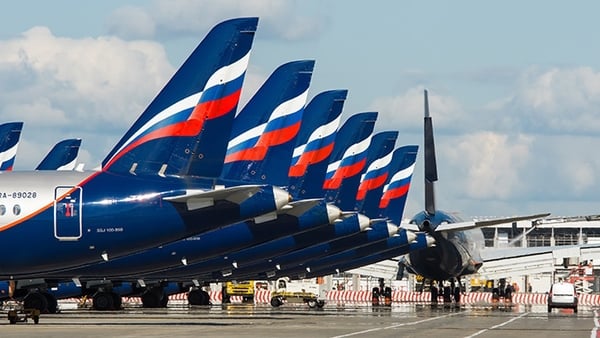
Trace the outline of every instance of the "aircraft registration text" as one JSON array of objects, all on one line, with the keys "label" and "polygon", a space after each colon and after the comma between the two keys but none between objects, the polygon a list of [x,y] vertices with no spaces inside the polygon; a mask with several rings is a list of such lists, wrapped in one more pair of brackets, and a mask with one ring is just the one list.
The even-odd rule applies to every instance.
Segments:
[{"label": "aircraft registration text", "polygon": [[38,195],[36,191],[14,191],[12,192],[0,192],[0,198],[25,199],[36,198]]}]

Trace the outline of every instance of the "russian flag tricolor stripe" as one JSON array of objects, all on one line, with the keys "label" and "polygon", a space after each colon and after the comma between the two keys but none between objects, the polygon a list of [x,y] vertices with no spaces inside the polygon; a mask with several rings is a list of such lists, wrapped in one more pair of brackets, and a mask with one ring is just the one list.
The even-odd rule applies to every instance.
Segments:
[{"label": "russian flag tricolor stripe", "polygon": [[[126,141],[106,164],[105,168],[107,168],[124,154],[136,147],[148,141],[159,138],[171,136],[193,136],[199,133],[205,119],[216,118],[231,112],[238,102],[245,73],[248,64],[250,51],[244,57],[230,65],[220,68],[208,80],[203,91],[188,96],[174,103],[149,120]],[[185,125],[188,121],[190,125]]]},{"label": "russian flag tricolor stripe", "polygon": [[229,142],[225,163],[229,163],[239,161],[246,161],[263,160],[269,147],[275,146],[289,141],[298,134],[300,127],[305,103],[307,98],[308,90],[305,90],[303,93],[285,102],[281,103],[278,107],[274,109],[268,121],[237,136]]}]

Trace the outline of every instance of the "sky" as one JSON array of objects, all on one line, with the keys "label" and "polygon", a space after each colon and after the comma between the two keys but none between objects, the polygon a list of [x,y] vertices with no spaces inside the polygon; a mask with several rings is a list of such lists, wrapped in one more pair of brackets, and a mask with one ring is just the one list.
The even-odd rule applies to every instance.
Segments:
[{"label": "sky", "polygon": [[[291,60],[316,59],[309,97],[328,89],[349,89],[343,117],[366,111],[379,111],[376,131],[399,130],[398,145],[422,144],[423,112],[423,89],[428,88],[435,133],[439,181],[436,185],[437,207],[467,218],[485,216],[510,216],[550,211],[555,216],[600,214],[600,157],[595,155],[600,147],[600,46],[598,42],[600,2],[594,1],[442,1],[384,1],[170,0],[41,1],[25,0],[5,3],[0,14],[0,121],[25,121],[14,170],[33,170],[53,144],[64,138],[77,137],[83,139],[79,160],[90,170],[98,165],[213,25],[228,18],[257,15],[260,19],[241,99],[241,107],[276,67]],[[404,216],[409,217],[423,209],[423,166],[419,155]]]}]

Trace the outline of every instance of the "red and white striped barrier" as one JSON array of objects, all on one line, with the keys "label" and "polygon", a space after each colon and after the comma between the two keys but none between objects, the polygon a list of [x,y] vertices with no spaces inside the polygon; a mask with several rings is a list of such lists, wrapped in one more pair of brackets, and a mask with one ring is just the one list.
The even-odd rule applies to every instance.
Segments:
[{"label": "red and white striped barrier", "polygon": [[[370,302],[372,297],[372,291],[329,291],[327,294],[327,301],[332,302]],[[392,301],[405,303],[407,302],[428,303],[431,299],[429,292],[417,292],[395,291],[392,294]],[[543,293],[513,293],[512,302],[516,304],[531,305],[543,305],[547,304],[547,295]],[[471,304],[492,303],[492,297],[491,293],[483,292],[465,293],[461,298],[461,303],[466,304]],[[595,306],[600,305],[600,295],[594,294],[579,294],[579,304],[584,305]]]},{"label": "red and white striped barrier", "polygon": [[[370,303],[372,300],[372,291],[329,291],[326,298],[327,302],[338,303]],[[392,294],[392,301],[402,303],[430,303],[430,292],[417,292],[395,291]],[[512,300],[512,304],[531,305],[547,305],[547,295],[544,293],[513,293]],[[474,292],[465,294],[461,298],[461,303],[469,305],[492,303],[492,295],[488,292]],[[600,294],[579,294],[579,305],[592,306],[600,306]],[[254,304],[269,304],[271,297],[271,291],[267,290],[257,290],[254,297]],[[220,304],[222,301],[222,291],[209,291],[210,300],[212,304]],[[185,293],[180,293],[168,296],[170,301],[187,302],[187,292]],[[123,297],[123,303],[141,303],[140,297]],[[231,303],[242,303],[242,296],[231,296]],[[79,302],[79,298],[69,298],[60,302]]]}]

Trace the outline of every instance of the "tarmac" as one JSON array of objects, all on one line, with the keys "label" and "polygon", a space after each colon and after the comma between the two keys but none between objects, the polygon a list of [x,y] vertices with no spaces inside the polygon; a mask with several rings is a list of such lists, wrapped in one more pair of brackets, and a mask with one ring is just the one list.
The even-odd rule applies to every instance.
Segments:
[{"label": "tarmac", "polygon": [[568,310],[554,310],[549,314],[544,306],[514,306],[510,307],[472,306],[459,307],[439,305],[435,306],[408,303],[394,304],[390,306],[373,306],[366,304],[328,304],[322,309],[309,309],[305,304],[286,304],[278,308],[262,305],[246,305],[240,304],[219,306],[193,307],[185,305],[172,306],[166,309],[143,309],[137,306],[126,306],[123,311],[99,312],[88,309],[66,308],[57,314],[42,314],[38,325],[29,320],[10,325],[7,319],[0,323],[0,336],[5,337],[151,337],[308,337],[417,337],[421,338],[436,337],[450,338],[455,337],[525,337],[529,338],[538,337],[550,338],[557,337],[596,337],[600,325],[598,315],[599,309],[595,307],[580,307],[578,313]]}]

